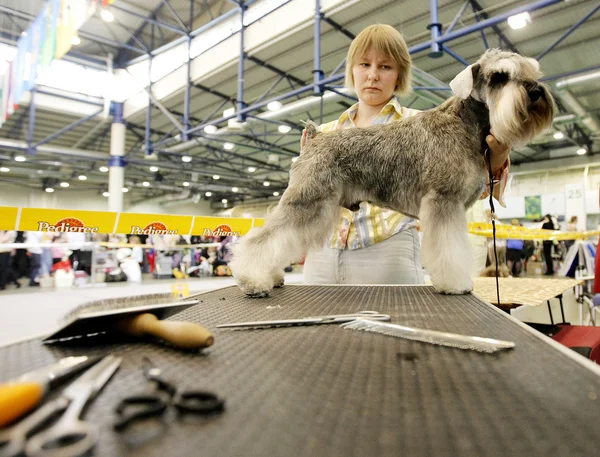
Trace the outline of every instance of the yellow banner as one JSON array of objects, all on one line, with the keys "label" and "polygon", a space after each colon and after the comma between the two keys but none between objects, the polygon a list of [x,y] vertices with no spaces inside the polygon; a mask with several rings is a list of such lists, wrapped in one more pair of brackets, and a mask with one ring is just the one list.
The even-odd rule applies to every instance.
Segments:
[{"label": "yellow banner", "polygon": [[117,213],[74,210],[27,208],[23,208],[22,211],[18,230],[29,231],[38,231],[62,233],[72,232],[91,233],[113,233]]},{"label": "yellow banner", "polygon": [[[600,231],[570,232],[565,232],[542,229],[533,229],[520,226],[516,226],[501,224],[496,224],[496,238],[501,239],[536,240],[555,240],[559,241],[564,240],[587,239],[591,237],[595,237],[600,235]],[[469,225],[469,233],[476,235],[492,238],[493,234],[493,228],[491,223],[470,222]]]},{"label": "yellow banner", "polygon": [[261,219],[263,218],[259,219],[254,219],[254,223],[253,227],[263,227],[265,223],[265,219]]},{"label": "yellow banner", "polygon": [[120,233],[140,235],[150,235],[154,234],[163,235],[188,235],[192,226],[193,216],[162,215],[127,213],[120,213],[118,225],[115,232]]},{"label": "yellow banner", "polygon": [[242,218],[225,218],[201,216],[194,217],[194,225],[192,231],[192,235],[205,236],[241,236],[246,234],[252,227],[252,219]]},{"label": "yellow banner", "polygon": [[17,207],[0,207],[0,230],[16,230],[17,223],[18,209]]}]

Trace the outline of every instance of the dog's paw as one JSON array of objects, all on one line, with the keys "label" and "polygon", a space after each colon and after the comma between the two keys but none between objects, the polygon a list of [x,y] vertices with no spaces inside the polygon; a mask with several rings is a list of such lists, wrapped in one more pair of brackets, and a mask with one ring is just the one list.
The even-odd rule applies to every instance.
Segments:
[{"label": "dog's paw", "polygon": [[235,277],[237,283],[243,293],[253,298],[260,298],[267,297],[274,286],[273,279],[269,276],[248,276],[244,275]]},{"label": "dog's paw", "polygon": [[284,273],[283,271],[281,272],[277,272],[272,274],[272,281],[273,279],[274,288],[279,288],[283,287],[285,283],[284,277]]},{"label": "dog's paw", "polygon": [[442,294],[457,295],[461,295],[470,293],[473,289],[473,281],[469,278],[461,281],[457,281],[450,283],[440,283],[432,280],[433,285],[436,290],[437,291]]}]

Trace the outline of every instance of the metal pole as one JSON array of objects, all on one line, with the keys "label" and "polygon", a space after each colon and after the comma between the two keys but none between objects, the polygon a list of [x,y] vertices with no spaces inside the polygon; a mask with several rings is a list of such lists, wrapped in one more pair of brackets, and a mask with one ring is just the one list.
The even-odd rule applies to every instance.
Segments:
[{"label": "metal pole", "polygon": [[321,56],[321,27],[320,0],[315,0],[315,12],[314,35],[314,58],[313,81],[313,95],[318,96],[322,96],[323,92],[322,79],[323,81],[324,74],[321,68],[321,64],[320,60]]},{"label": "metal pole", "polygon": [[[151,137],[151,130],[152,108],[152,84],[151,73],[153,60],[150,52],[148,58],[148,102],[146,113],[145,138],[145,156],[151,156],[153,152],[152,148]],[[151,27],[151,49],[154,45],[154,24]]]},{"label": "metal pole", "polygon": [[553,49],[565,39],[582,24],[586,21],[600,9],[600,5],[597,5],[587,14],[571,27],[569,29],[566,33],[555,42],[551,45],[545,50],[535,59],[540,60]]},{"label": "metal pole", "polygon": [[99,115],[104,111],[102,109],[84,118],[80,119],[49,136],[38,142],[31,147],[34,149],[41,145],[45,144],[49,142],[67,132],[86,122],[91,119]]},{"label": "metal pole", "polygon": [[469,0],[465,0],[464,4],[463,5],[457,14],[448,28],[445,33],[446,34],[450,33],[454,28],[456,24],[460,19],[464,13],[470,2]]},{"label": "metal pole", "polygon": [[438,4],[437,0],[430,0],[430,17],[431,23],[427,27],[431,32],[431,49],[428,55],[432,58],[440,58],[443,54],[443,50],[438,41],[441,34],[442,25],[439,21],[438,14]]},{"label": "metal pole", "polygon": [[[525,12],[530,12],[564,1],[562,0],[539,0],[535,2],[527,5],[521,6],[491,18],[482,21],[454,32],[449,33],[441,36],[437,39],[437,43],[441,44],[464,36],[469,34],[503,22],[510,16]],[[431,48],[432,43],[430,40],[426,42],[409,48],[411,54]]]},{"label": "metal pole", "polygon": [[110,151],[109,170],[109,185],[108,210],[114,212],[121,212],[123,209],[123,194],[122,190],[124,185],[124,168],[126,163],[124,158],[125,150],[125,140],[126,128],[123,116],[123,102],[113,102],[113,121],[111,125]]},{"label": "metal pole", "polygon": [[243,111],[247,105],[243,102],[244,96],[244,81],[245,59],[245,24],[244,24],[246,5],[241,0],[239,6],[241,23],[240,36],[240,53],[238,73],[238,85],[237,100],[236,119],[240,122],[244,122],[246,117],[245,113]]},{"label": "metal pole", "polygon": [[[189,139],[187,132],[191,127],[189,122],[190,112],[191,82],[191,46],[192,40],[191,35],[188,34],[188,56],[186,72],[186,82],[184,104],[184,108],[183,127],[185,131],[182,134],[182,141],[188,141]],[[194,12],[194,0],[190,0],[189,27],[190,32],[193,28]]]},{"label": "metal pole", "polygon": [[29,109],[28,130],[27,141],[28,149],[27,153],[32,155],[35,154],[35,149],[32,143],[33,143],[35,124],[35,111],[36,113],[35,104],[35,100],[36,88],[34,87],[31,91],[30,104]]}]

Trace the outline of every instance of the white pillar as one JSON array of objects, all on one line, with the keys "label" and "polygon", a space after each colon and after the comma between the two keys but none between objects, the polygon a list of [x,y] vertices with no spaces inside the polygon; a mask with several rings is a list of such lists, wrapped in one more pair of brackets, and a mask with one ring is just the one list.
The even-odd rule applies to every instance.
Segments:
[{"label": "white pillar", "polygon": [[124,186],[124,172],[125,162],[124,158],[125,150],[125,136],[126,128],[122,118],[122,103],[114,103],[113,122],[111,126],[110,151],[111,158],[109,164],[109,185],[108,190],[109,194],[108,201],[109,206],[108,210],[112,212],[121,212],[123,209],[123,194],[122,190]]}]

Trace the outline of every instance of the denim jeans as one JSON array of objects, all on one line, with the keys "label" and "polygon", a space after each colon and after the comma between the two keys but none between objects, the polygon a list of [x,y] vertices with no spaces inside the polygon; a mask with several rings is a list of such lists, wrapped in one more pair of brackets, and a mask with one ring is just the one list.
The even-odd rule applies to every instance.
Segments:
[{"label": "denim jeans", "polygon": [[402,231],[386,240],[366,248],[354,250],[343,250],[333,249],[327,246],[318,251],[310,251],[307,256],[304,267],[304,284],[424,284],[424,278],[420,258],[420,248],[418,231],[414,228]]}]

